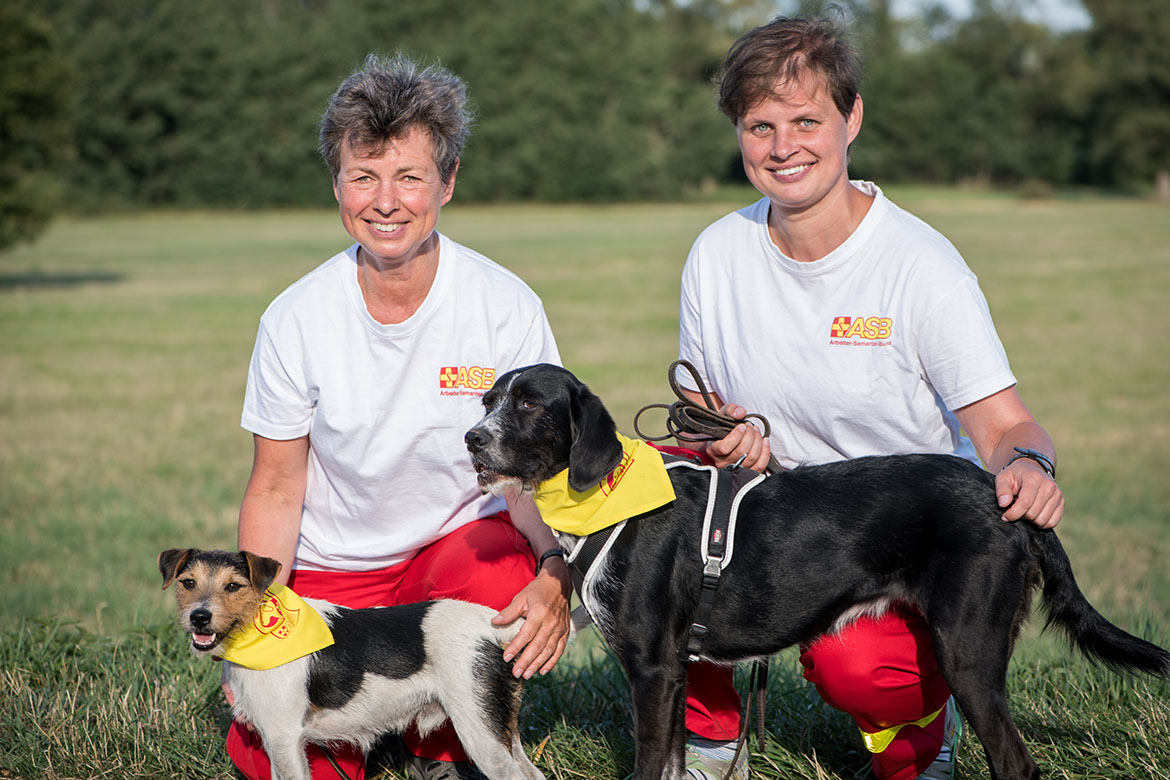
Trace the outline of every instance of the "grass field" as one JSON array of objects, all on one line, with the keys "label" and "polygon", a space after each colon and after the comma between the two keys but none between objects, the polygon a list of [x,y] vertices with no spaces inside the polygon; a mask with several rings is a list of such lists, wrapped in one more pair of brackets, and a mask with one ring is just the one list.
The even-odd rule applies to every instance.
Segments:
[{"label": "grass field", "polygon": [[[0,777],[232,777],[218,745],[227,718],[216,689],[217,673],[190,660],[170,619],[171,596],[160,592],[155,556],[171,545],[233,546],[236,515],[251,456],[250,436],[237,427],[244,380],[258,318],[272,296],[348,242],[333,212],[268,212],[257,214],[165,213],[59,221],[39,243],[0,255],[0,704]],[[1152,203],[1086,196],[1029,202],[987,192],[905,188],[889,194],[952,238],[980,278],[1028,405],[1057,441],[1068,510],[1060,531],[1087,596],[1119,625],[1170,645],[1170,269],[1170,212]],[[596,207],[448,206],[439,225],[445,232],[515,270],[543,297],[565,362],[604,398],[627,434],[637,407],[670,399],[664,376],[676,349],[678,277],[689,245],[703,226],[752,197],[740,191],[714,203]],[[1170,688],[1099,672],[1032,630],[1017,651],[1010,680],[1020,727],[1049,778],[1170,778]],[[524,722],[531,751],[546,740],[538,763],[554,778],[619,778],[629,772],[630,746],[624,684],[608,658],[587,640],[548,678],[530,686]],[[775,660],[768,723],[773,742],[752,764],[762,777],[847,778],[868,776],[847,718],[823,707],[800,679],[790,652]],[[985,776],[976,741],[968,736],[961,777]]]}]

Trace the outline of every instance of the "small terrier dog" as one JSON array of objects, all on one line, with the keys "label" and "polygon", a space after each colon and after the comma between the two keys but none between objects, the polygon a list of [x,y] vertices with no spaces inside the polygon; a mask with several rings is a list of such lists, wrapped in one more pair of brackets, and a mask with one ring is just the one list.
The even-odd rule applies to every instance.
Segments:
[{"label": "small terrier dog", "polygon": [[[490,625],[495,609],[450,599],[401,606],[351,609],[312,599],[304,600],[323,617],[333,635],[334,644],[271,669],[257,670],[224,660],[225,676],[234,693],[233,717],[251,724],[260,735],[278,780],[310,780],[305,744],[353,743],[367,751],[384,732],[401,732],[413,722],[423,736],[450,719],[470,759],[492,780],[544,780],[544,776],[525,756],[517,731],[522,685],[503,660],[502,649],[516,634],[522,621],[502,628]],[[165,590],[175,580],[180,626],[191,635],[193,652],[201,656],[222,656],[226,640],[253,622],[281,565],[277,561],[248,552],[167,549],[157,559]]]}]

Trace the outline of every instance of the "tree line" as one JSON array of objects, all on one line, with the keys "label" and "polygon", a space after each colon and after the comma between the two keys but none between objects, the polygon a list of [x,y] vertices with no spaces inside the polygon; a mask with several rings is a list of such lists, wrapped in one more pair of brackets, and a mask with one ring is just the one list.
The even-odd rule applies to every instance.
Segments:
[{"label": "tree line", "polygon": [[[730,123],[715,110],[713,79],[725,50],[740,33],[777,15],[817,12],[825,3],[748,0],[443,0],[407,3],[386,0],[6,0],[0,16],[0,247],[34,236],[64,198],[73,210],[167,206],[257,207],[322,205],[332,201],[328,175],[316,152],[316,125],[332,90],[372,51],[439,61],[466,79],[479,118],[461,162],[460,200],[615,200],[680,198],[742,176]],[[1086,30],[1056,31],[1024,19],[1017,0],[975,0],[972,15],[956,19],[938,4],[911,18],[894,18],[888,0],[838,0],[865,54],[865,125],[852,151],[851,173],[878,181],[977,182],[1042,187],[1081,185],[1148,190],[1160,175],[1170,190],[1170,5],[1163,0],[1082,0],[1093,21]]]}]

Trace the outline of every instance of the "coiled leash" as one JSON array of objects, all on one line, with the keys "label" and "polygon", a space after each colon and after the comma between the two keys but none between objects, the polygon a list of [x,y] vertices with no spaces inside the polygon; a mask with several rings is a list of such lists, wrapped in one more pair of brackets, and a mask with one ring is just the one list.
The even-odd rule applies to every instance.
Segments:
[{"label": "coiled leash", "polygon": [[[750,413],[740,420],[721,412],[692,363],[678,359],[668,368],[668,381],[678,400],[671,404],[653,404],[642,407],[634,416],[634,432],[645,441],[661,441],[673,438],[683,442],[715,441],[724,438],[740,423],[753,419],[759,422],[764,438],[770,436],[770,424],[761,414]],[[752,665],[739,744],[728,772],[729,777],[745,745],[754,697],[756,706],[756,738],[758,750],[763,751],[765,742],[764,709],[769,659],[757,659]],[[704,568],[701,598],[697,616],[689,638],[684,660],[695,660],[705,632],[706,615],[701,613],[709,612],[719,577],[719,566]],[[666,434],[658,437],[646,436],[638,426],[639,417],[650,408],[667,410]],[[687,370],[705,405],[699,405],[686,396],[676,377],[680,367]],[[770,455],[766,472],[777,473],[783,469],[774,456]],[[726,539],[718,541],[708,538],[708,544],[722,555],[722,546]],[[735,473],[739,468],[739,462],[720,471]],[[729,482],[721,472],[721,482]]]},{"label": "coiled leash", "polygon": [[[741,420],[722,413],[715,403],[693,364],[685,360],[676,360],[668,370],[668,381],[678,400],[671,404],[651,404],[643,407],[634,415],[634,432],[645,441],[661,441],[673,438],[682,441],[695,443],[720,440],[725,437],[740,423],[753,419],[759,421],[764,439],[770,436],[770,425],[764,416],[751,412]],[[658,437],[647,436],[639,429],[638,421],[643,412],[652,409],[663,409],[667,411],[666,434]],[[705,404],[699,405],[686,396],[677,379],[677,371],[679,367],[687,369]],[[766,471],[777,474],[782,468],[774,456],[770,456]]]}]

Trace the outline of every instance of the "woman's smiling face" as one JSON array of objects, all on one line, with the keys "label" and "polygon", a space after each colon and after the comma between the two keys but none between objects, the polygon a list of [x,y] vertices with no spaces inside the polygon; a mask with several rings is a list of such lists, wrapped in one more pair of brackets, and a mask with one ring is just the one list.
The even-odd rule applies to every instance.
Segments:
[{"label": "woman's smiling face", "polygon": [[411,128],[405,136],[387,141],[381,150],[371,153],[367,150],[354,150],[348,142],[342,145],[339,171],[333,183],[343,226],[371,259],[379,264],[402,264],[427,251],[441,209],[452,197],[455,181],[455,171],[444,184],[434,159],[432,143],[428,132],[416,126]]},{"label": "woman's smiling face", "polygon": [[856,137],[861,126],[862,106],[860,96],[856,99],[848,117],[841,114],[821,79],[807,73],[803,78],[780,85],[774,94],[759,101],[747,110],[736,126],[745,171],[752,184],[771,201],[772,209],[780,214],[801,212],[813,208],[835,189],[849,186],[847,168],[849,146]]}]

